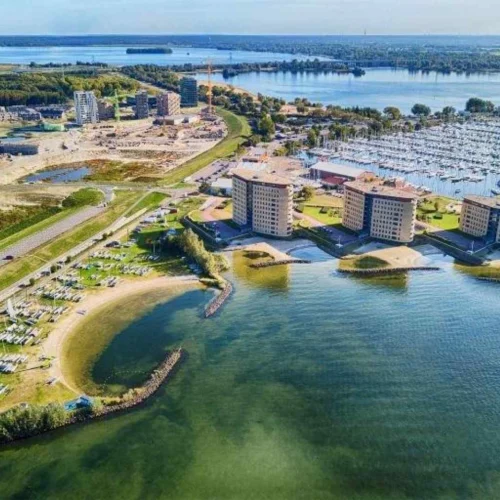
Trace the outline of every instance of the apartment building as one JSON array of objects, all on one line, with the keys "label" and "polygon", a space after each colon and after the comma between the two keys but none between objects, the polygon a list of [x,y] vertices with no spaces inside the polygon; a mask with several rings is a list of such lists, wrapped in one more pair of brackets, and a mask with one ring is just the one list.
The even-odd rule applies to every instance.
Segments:
[{"label": "apartment building", "polygon": [[484,239],[488,243],[500,242],[500,200],[496,198],[469,195],[464,197],[461,214],[460,223],[460,230],[466,234],[475,237]]},{"label": "apartment building", "polygon": [[165,92],[157,96],[157,112],[158,116],[174,116],[180,114],[181,99],[180,95],[174,92]]},{"label": "apartment building", "polygon": [[347,228],[360,233],[368,235],[374,238],[400,243],[408,243],[414,240],[417,203],[418,196],[412,192],[378,180],[374,182],[362,181],[348,182],[344,184],[344,202],[343,225]]},{"label": "apartment building", "polygon": [[232,194],[233,198],[233,219],[238,225],[248,227],[258,233],[276,237],[290,237],[292,233],[293,186],[287,179],[271,174],[243,169],[233,170]]},{"label": "apartment building", "polygon": [[191,77],[185,77],[180,80],[180,83],[181,107],[194,107],[198,106],[198,95],[197,80]]},{"label": "apartment building", "polygon": [[149,117],[149,101],[148,94],[146,90],[141,90],[136,93],[135,115],[137,119],[144,119]]},{"label": "apartment building", "polygon": [[111,120],[115,118],[115,109],[114,105],[108,102],[103,99],[99,99],[97,102],[98,115],[99,121]]},{"label": "apartment building", "polygon": [[79,125],[83,125],[89,123],[99,123],[98,103],[95,94],[91,91],[76,91],[74,94],[74,98],[76,114],[76,123]]}]

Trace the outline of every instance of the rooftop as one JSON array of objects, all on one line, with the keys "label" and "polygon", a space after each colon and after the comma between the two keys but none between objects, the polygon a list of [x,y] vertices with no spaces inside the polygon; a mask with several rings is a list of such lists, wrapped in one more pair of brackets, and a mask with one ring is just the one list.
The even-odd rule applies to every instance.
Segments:
[{"label": "rooftop", "polygon": [[319,162],[310,167],[320,171],[329,173],[335,176],[347,177],[351,177],[355,179],[362,175],[366,171],[358,168],[345,165],[336,164],[328,162]]},{"label": "rooftop", "polygon": [[464,198],[464,202],[471,202],[482,205],[492,208],[500,208],[500,198],[494,197],[489,197],[474,195],[465,195]]},{"label": "rooftop", "polygon": [[271,174],[264,172],[257,172],[253,170],[243,169],[237,169],[233,170],[233,176],[237,177],[243,180],[258,183],[271,184],[278,185],[284,187],[289,186],[292,184],[288,179],[281,177],[277,175]]},{"label": "rooftop", "polygon": [[381,197],[390,197],[402,199],[410,201],[419,198],[418,194],[411,189],[398,188],[390,185],[385,184],[381,181],[370,182],[360,181],[352,181],[344,184],[345,187],[354,189],[365,194],[375,195]]},{"label": "rooftop", "polygon": [[232,188],[232,179],[228,178],[221,177],[213,182],[211,185],[212,188],[218,188],[225,189]]}]

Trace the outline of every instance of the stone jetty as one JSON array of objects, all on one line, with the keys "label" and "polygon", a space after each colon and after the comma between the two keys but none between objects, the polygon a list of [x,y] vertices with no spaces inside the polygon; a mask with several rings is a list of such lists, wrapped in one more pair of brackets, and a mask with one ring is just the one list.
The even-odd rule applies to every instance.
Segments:
[{"label": "stone jetty", "polygon": [[250,264],[251,269],[252,268],[262,268],[291,264],[310,264],[311,262],[310,260],[302,259],[286,259],[284,260],[278,260],[256,263]]},{"label": "stone jetty", "polygon": [[204,317],[208,318],[214,315],[230,296],[233,290],[233,286],[230,282],[226,281],[223,290],[210,301],[207,305],[205,309]]},{"label": "stone jetty", "polygon": [[418,267],[393,267],[389,268],[369,269],[337,269],[337,273],[348,274],[366,276],[387,275],[399,273],[403,273],[411,271],[437,271],[441,269],[439,267],[431,266],[422,266]]}]

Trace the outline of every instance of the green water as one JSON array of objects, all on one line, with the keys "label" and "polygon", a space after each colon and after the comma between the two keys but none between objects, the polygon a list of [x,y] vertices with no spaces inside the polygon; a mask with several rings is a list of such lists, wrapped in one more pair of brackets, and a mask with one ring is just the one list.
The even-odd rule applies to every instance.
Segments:
[{"label": "green water", "polygon": [[310,265],[249,271],[242,256],[238,256],[232,277],[236,292],[218,316],[206,321],[200,315],[208,294],[197,289],[151,309],[116,336],[93,366],[92,375],[101,383],[125,385],[136,383],[136,377],[125,370],[135,363],[142,371],[155,365],[167,349],[182,344],[190,356],[172,380],[144,407],[109,420],[64,430],[7,448],[0,452],[0,498],[171,499],[452,499],[500,499],[500,288],[456,272],[451,263],[442,262],[445,270],[435,273],[414,273],[405,280],[355,280],[335,274],[336,263],[319,252],[306,252],[317,261]]}]

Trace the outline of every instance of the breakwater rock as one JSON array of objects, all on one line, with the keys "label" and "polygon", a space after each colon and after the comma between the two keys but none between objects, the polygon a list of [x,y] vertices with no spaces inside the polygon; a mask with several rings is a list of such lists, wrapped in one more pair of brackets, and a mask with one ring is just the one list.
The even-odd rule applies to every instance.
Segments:
[{"label": "breakwater rock", "polygon": [[230,296],[233,290],[233,286],[230,282],[226,282],[224,287],[222,291],[211,300],[207,305],[205,309],[204,317],[207,318],[214,315]]},{"label": "breakwater rock", "polygon": [[500,283],[500,278],[488,277],[477,277],[478,280],[483,281],[489,282]]},{"label": "breakwater rock", "polygon": [[302,259],[287,259],[283,260],[277,260],[265,262],[249,264],[251,268],[262,268],[291,264],[310,264],[311,262],[310,260]]},{"label": "breakwater rock", "polygon": [[97,419],[104,418],[113,414],[129,410],[143,403],[149,398],[156,393],[161,386],[173,372],[176,367],[184,355],[183,349],[178,349],[167,356],[167,357],[150,376],[148,380],[140,387],[132,390],[120,399],[114,404],[105,404],[101,407],[90,407],[73,412],[65,421],[58,425],[43,430],[35,429],[31,431],[27,429],[23,436],[1,442],[0,445],[6,445],[16,441],[28,439],[43,434],[62,428],[77,424],[88,422]]},{"label": "breakwater rock", "polygon": [[441,268],[434,266],[420,266],[418,267],[397,267],[374,269],[338,269],[337,271],[338,273],[347,274],[367,276],[382,275],[386,275],[409,272],[410,271],[437,271]]}]

